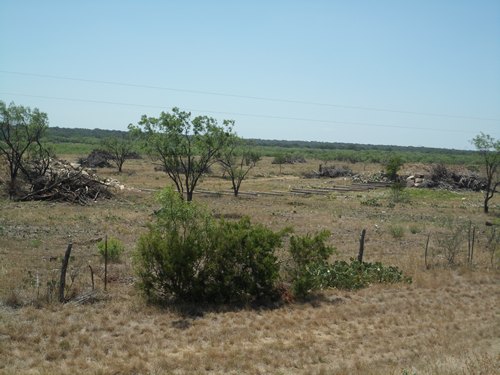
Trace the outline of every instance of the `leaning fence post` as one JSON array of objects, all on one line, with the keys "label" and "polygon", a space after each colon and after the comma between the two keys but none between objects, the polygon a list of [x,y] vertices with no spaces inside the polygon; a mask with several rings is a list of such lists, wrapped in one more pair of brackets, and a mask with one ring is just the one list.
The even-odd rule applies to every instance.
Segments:
[{"label": "leaning fence post", "polygon": [[59,300],[62,304],[65,300],[64,294],[66,273],[72,248],[72,242],[70,242],[66,250],[65,255],[63,259],[61,271],[60,283],[59,288]]},{"label": "leaning fence post", "polygon": [[90,270],[91,277],[92,289],[93,290],[95,289],[94,280],[94,273],[92,268],[90,264],[88,266]]},{"label": "leaning fence post", "polygon": [[365,239],[366,229],[363,229],[361,233],[360,240],[359,239],[360,244],[358,256],[358,261],[361,262],[363,261],[364,245]]}]

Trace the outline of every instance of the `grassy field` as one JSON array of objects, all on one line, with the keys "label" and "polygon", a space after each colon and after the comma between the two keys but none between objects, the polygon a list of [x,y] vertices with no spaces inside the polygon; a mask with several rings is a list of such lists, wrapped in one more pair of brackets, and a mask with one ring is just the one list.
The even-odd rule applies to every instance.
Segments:
[{"label": "grassy field", "polygon": [[[227,193],[231,183],[215,175],[202,180],[198,188],[224,193],[195,195],[195,200],[202,202],[221,218],[236,219],[248,214],[252,220],[276,229],[292,226],[298,234],[327,229],[332,233],[329,243],[337,248],[336,258],[346,260],[357,255],[360,231],[366,229],[365,259],[398,266],[414,280],[412,284],[374,285],[358,291],[327,290],[317,297],[280,306],[253,308],[190,306],[154,306],[146,304],[135,285],[132,256],[137,238],[146,231],[158,206],[154,198],[155,191],[169,184],[166,174],[154,171],[148,159],[127,161],[120,176],[112,169],[98,170],[99,176],[118,179],[126,187],[113,198],[84,206],[46,202],[11,202],[4,196],[0,200],[0,374],[47,374],[70,373],[112,374],[434,374],[500,374],[500,280],[498,244],[491,240],[494,226],[485,226],[486,221],[499,224],[499,197],[492,200],[490,217],[482,214],[482,193],[408,189],[404,200],[386,188],[362,192],[333,192],[327,195],[295,195],[288,192],[293,188],[312,188],[351,184],[345,179],[303,179],[302,173],[318,169],[319,159],[302,164],[280,166],[271,164],[271,158],[265,158],[242,185],[241,192],[282,192],[282,195],[243,195],[237,199]],[[55,285],[59,279],[60,260],[70,240],[74,244],[68,273],[69,295],[81,295],[91,289],[90,266],[95,274],[95,287],[99,292],[94,303],[57,303]],[[103,290],[103,264],[96,245],[106,235],[116,237],[124,243],[126,249],[121,261],[110,265],[108,291]],[[476,227],[474,257],[472,265],[466,265],[469,226]],[[380,169],[379,164],[357,163],[348,165],[357,173],[371,173]],[[427,166],[417,164],[405,164],[403,174],[425,173]],[[456,265],[449,266],[446,257],[450,251],[456,251]],[[429,235],[428,268],[424,262],[424,250]],[[66,155],[66,159],[76,161],[77,155]]]}]

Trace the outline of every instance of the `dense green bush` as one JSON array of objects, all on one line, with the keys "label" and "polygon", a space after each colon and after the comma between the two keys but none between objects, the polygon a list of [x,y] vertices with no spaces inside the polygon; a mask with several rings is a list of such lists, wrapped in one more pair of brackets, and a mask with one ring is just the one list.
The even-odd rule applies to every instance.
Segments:
[{"label": "dense green bush", "polygon": [[384,162],[385,170],[388,177],[393,181],[397,179],[399,170],[400,170],[404,163],[404,162],[401,156],[397,155],[394,155]]},{"label": "dense green bush", "polygon": [[202,207],[192,202],[184,202],[176,192],[167,189],[161,193],[159,200],[162,204],[162,209],[158,211],[156,223],[151,225],[148,233],[140,238],[136,254],[136,266],[140,281],[140,286],[149,298],[159,300],[173,298],[185,301],[209,302],[218,303],[249,302],[274,296],[280,269],[275,250],[281,246],[284,232],[274,232],[264,226],[252,224],[248,218],[244,218],[237,222],[217,221]]},{"label": "dense green bush", "polygon": [[324,284],[325,280],[320,273],[319,275],[317,270],[327,266],[329,257],[334,253],[335,249],[325,244],[326,239],[331,235],[328,231],[322,231],[314,235],[308,234],[304,236],[292,236],[290,240],[290,253],[292,260],[292,264],[288,271],[291,278],[293,292],[296,296],[303,297],[315,290],[322,289],[327,286]]},{"label": "dense green bush", "polygon": [[[177,192],[167,188],[158,196],[162,208],[156,212],[156,219],[147,233],[140,237],[135,255],[135,265],[141,288],[151,300],[162,301],[173,299],[191,302],[226,303],[243,303],[269,301],[288,291],[283,289],[283,285],[291,285],[292,294],[302,298],[314,291],[329,287],[356,289],[374,282],[397,282],[406,280],[401,271],[394,267],[386,267],[379,263],[366,263],[337,261],[333,263],[328,262],[335,249],[325,243],[331,234],[327,231],[311,234],[290,237],[288,252],[280,252],[282,259],[278,259],[278,250],[282,249],[283,239],[289,230],[275,232],[260,224],[252,224],[248,217],[237,221],[216,220],[205,208],[194,202],[184,202]],[[280,264],[288,255],[288,266],[281,270]]]},{"label": "dense green bush", "polygon": [[327,288],[350,289],[358,289],[367,286],[372,283],[412,282],[410,278],[404,276],[401,270],[393,266],[385,266],[379,262],[374,263],[362,262],[353,259],[349,262],[338,260],[330,264],[328,260],[335,251],[333,247],[327,246],[325,242],[331,234],[327,231],[323,231],[313,235],[308,235],[301,237],[290,237],[290,252],[293,262],[288,272],[290,276],[294,295],[301,298],[305,297],[314,291]]},{"label": "dense green bush", "polygon": [[206,273],[208,277],[205,294],[208,300],[216,302],[236,302],[258,300],[275,297],[276,293],[276,285],[279,278],[280,266],[275,252],[282,244],[283,231],[277,233],[259,224],[252,224],[248,218],[244,218],[236,222],[231,222],[222,220],[217,223],[211,233],[211,246],[207,246],[208,256],[206,263]]}]

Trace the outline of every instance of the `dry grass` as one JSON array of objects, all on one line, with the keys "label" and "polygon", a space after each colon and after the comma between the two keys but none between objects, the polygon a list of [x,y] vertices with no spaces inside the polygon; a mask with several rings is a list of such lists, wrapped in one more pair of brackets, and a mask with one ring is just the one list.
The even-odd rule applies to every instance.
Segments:
[{"label": "dry grass", "polygon": [[[490,228],[483,225],[486,218],[481,212],[482,196],[478,193],[463,193],[444,196],[432,193],[390,208],[388,190],[377,190],[364,193],[333,193],[328,196],[278,196],[242,197],[198,195],[194,199],[205,202],[217,215],[235,219],[244,214],[276,229],[292,225],[300,234],[326,228],[332,232],[331,242],[337,249],[339,258],[346,259],[356,255],[360,230],[367,228],[366,260],[397,265],[414,278],[413,285],[377,285],[355,292],[332,290],[307,303],[297,303],[274,309],[203,309],[195,306],[163,308],[146,305],[133,285],[133,274],[130,256],[156,205],[150,191],[127,191],[118,194],[117,199],[96,203],[88,207],[39,202],[17,203],[0,200],[0,346],[0,373],[17,374],[91,373],[96,374],[270,373],[277,374],[494,374],[500,372],[500,273],[491,264],[486,244]],[[90,288],[89,263],[100,276],[103,262],[97,255],[96,241],[106,234],[119,238],[125,243],[126,253],[121,263],[111,265],[109,291],[100,301],[86,305],[49,303],[47,281],[57,279],[60,260],[50,260],[62,255],[69,240],[74,242],[73,274],[75,281],[70,291],[76,295]],[[290,187],[323,186],[333,184],[328,180],[303,180],[300,173],[316,168],[319,161],[284,167],[280,176],[278,167],[266,159],[243,186],[242,191],[287,191]],[[437,238],[449,232],[451,226],[470,221],[478,227],[473,268],[465,265],[466,240],[458,257],[460,264],[450,269],[440,254]],[[148,161],[126,162],[124,174],[117,176],[112,169],[99,171],[136,188],[157,189],[168,183],[165,175],[154,171]],[[210,176],[200,186],[212,190],[229,189],[229,182]],[[423,252],[428,232],[431,234],[430,269],[423,267]],[[374,165],[352,165],[359,172],[377,170]],[[404,235],[395,239],[390,229],[396,226],[403,228]],[[382,206],[361,205],[368,199],[377,199]],[[102,279],[96,275],[96,287],[102,291]]]}]

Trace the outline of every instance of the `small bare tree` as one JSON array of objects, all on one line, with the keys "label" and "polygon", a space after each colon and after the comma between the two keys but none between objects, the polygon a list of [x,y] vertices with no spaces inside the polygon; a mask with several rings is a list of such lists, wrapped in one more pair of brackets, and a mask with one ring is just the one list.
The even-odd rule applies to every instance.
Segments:
[{"label": "small bare tree", "polygon": [[481,154],[483,159],[486,175],[486,185],[484,201],[484,213],[488,213],[489,209],[489,202],[493,197],[497,188],[500,184],[499,166],[500,164],[500,140],[495,139],[489,135],[482,132],[474,138],[471,142]]},{"label": "small bare tree", "polygon": [[232,135],[229,139],[227,147],[222,150],[218,160],[224,171],[229,177],[231,179],[234,196],[238,196],[240,187],[243,181],[247,176],[251,169],[255,167],[257,162],[260,160],[260,156],[257,152],[253,151],[248,147],[245,147],[243,140],[235,135]]}]

